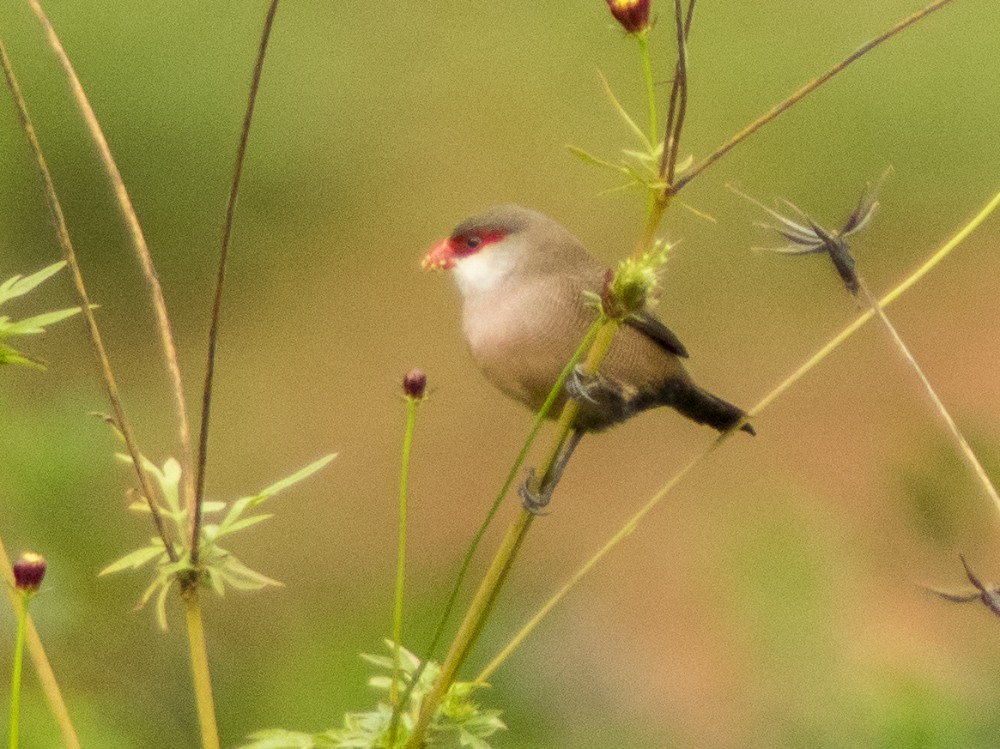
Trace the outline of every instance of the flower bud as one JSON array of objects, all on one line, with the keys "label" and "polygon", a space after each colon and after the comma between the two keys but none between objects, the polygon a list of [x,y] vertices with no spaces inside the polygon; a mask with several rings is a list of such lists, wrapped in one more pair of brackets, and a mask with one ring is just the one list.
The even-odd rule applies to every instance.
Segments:
[{"label": "flower bud", "polygon": [[611,13],[614,17],[629,34],[639,34],[645,32],[650,26],[649,14],[650,10],[650,0],[605,0]]},{"label": "flower bud", "polygon": [[15,581],[15,586],[18,590],[34,594],[39,589],[46,570],[46,561],[44,557],[34,552],[24,552],[13,565],[13,573]]},{"label": "flower bud", "polygon": [[426,390],[426,375],[420,368],[413,368],[403,377],[403,392],[406,397],[415,400],[419,400],[423,398]]}]

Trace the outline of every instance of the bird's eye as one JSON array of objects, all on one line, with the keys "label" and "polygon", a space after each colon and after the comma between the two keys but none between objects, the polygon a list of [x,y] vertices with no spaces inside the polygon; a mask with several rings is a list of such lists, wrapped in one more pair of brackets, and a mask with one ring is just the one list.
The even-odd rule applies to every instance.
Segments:
[{"label": "bird's eye", "polygon": [[464,242],[466,249],[471,250],[475,250],[481,245],[482,241],[481,237],[475,235],[471,235],[466,237]]}]

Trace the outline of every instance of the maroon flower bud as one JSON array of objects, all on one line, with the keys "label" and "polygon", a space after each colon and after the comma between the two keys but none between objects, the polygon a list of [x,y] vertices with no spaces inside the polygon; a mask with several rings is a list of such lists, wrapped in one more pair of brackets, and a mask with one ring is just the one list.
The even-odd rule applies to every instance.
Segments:
[{"label": "maroon flower bud", "polygon": [[649,15],[650,9],[650,0],[605,0],[613,16],[629,34],[638,34],[647,30],[650,25]]},{"label": "maroon flower bud", "polygon": [[403,377],[403,391],[405,396],[410,399],[419,400],[424,397],[426,386],[426,375],[420,368],[413,368]]},{"label": "maroon flower bud", "polygon": [[13,565],[13,573],[15,580],[15,586],[19,590],[31,593],[37,592],[40,586],[46,570],[46,561],[44,557],[34,552],[24,552]]}]

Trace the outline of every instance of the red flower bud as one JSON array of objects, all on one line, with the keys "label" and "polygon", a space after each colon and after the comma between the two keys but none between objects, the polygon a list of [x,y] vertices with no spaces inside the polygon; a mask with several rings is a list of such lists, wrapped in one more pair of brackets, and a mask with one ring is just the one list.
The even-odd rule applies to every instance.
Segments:
[{"label": "red flower bud", "polygon": [[649,15],[650,9],[650,0],[605,0],[611,13],[627,32],[631,34],[640,34],[650,27]]},{"label": "red flower bud", "polygon": [[426,386],[426,376],[424,372],[418,368],[413,368],[403,377],[403,391],[405,396],[410,399],[419,400],[424,397]]},{"label": "red flower bud", "polygon": [[40,586],[46,570],[46,561],[44,557],[34,552],[24,552],[13,565],[13,573],[15,580],[15,587],[19,590],[31,593],[37,592]]}]

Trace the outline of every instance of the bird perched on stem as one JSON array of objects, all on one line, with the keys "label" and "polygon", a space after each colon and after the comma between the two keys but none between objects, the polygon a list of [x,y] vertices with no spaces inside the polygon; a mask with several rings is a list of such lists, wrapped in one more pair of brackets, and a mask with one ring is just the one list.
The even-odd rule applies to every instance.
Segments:
[{"label": "bird perched on stem", "polygon": [[[475,362],[488,380],[503,392],[537,412],[598,313],[586,297],[601,293],[607,272],[566,228],[539,212],[511,204],[492,208],[460,223],[449,236],[433,246],[423,259],[423,268],[451,270],[463,299],[463,330]],[[696,385],[681,361],[689,355],[677,337],[652,314],[643,310],[625,318],[595,376],[581,376],[578,370],[549,414],[554,419],[568,394],[579,402],[570,452],[583,433],[605,429],[650,408],[668,406],[695,421],[725,432],[745,418],[744,411]],[[742,430],[754,435],[753,427],[744,422]]]}]

